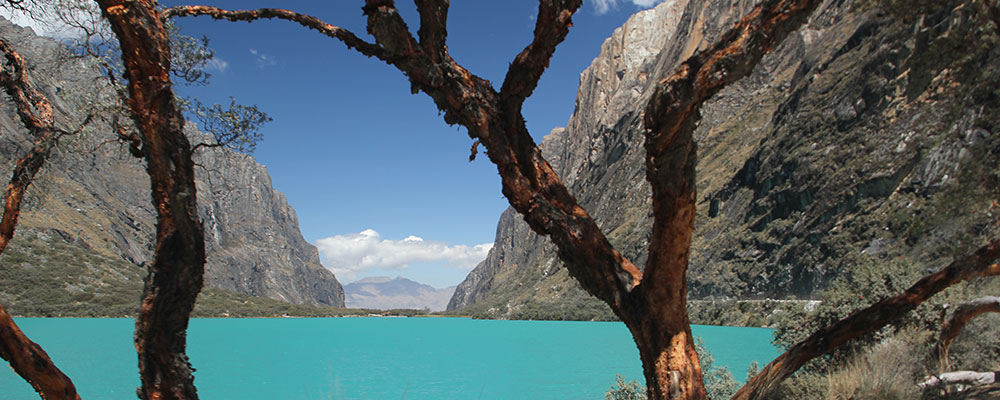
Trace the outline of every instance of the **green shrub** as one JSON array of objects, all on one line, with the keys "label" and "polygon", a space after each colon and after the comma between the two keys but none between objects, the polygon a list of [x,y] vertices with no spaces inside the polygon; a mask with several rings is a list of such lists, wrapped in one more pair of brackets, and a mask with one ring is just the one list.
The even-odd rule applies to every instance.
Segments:
[{"label": "green shrub", "polygon": [[[838,277],[831,286],[820,295],[821,303],[811,312],[786,313],[778,322],[774,342],[780,349],[787,349],[816,331],[846,317],[855,311],[862,309],[886,298],[897,295],[910,286],[920,277],[920,273],[914,270],[910,264],[900,260],[881,262],[874,260],[866,260],[857,265],[853,270]],[[936,329],[939,322],[941,297],[935,297],[893,324],[843,345],[826,357],[818,358],[806,365],[803,369],[810,372],[828,373],[835,366],[846,361],[853,352],[852,348],[861,348],[874,345],[892,336],[902,328],[907,327],[926,329]]]},{"label": "green shrub", "polygon": [[713,356],[709,350],[705,347],[703,339],[697,336],[695,343],[695,347],[699,357],[703,373],[704,381],[709,399],[729,399],[743,385],[737,382],[727,366],[718,367],[714,365],[715,361]]},{"label": "green shrub", "polygon": [[[714,365],[714,358],[711,353],[705,346],[702,337],[697,337],[695,341],[695,348],[699,356],[703,373],[704,383],[708,394],[708,398],[718,400],[731,398],[742,385],[736,380],[726,366],[718,367]],[[605,400],[646,400],[646,388],[635,380],[627,382],[622,375],[616,375],[616,382],[605,394]]]},{"label": "green shrub", "polygon": [[646,388],[635,380],[626,382],[624,376],[620,375],[616,375],[616,382],[605,394],[605,400],[647,400]]}]

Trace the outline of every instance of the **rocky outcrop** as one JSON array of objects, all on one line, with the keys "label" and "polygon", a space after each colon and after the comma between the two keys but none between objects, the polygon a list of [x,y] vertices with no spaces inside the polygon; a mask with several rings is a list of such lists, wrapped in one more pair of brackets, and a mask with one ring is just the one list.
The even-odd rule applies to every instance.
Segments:
[{"label": "rocky outcrop", "polygon": [[[207,250],[206,285],[255,296],[268,297],[294,303],[343,307],[343,289],[333,274],[321,265],[317,250],[302,238],[295,213],[281,193],[273,189],[267,171],[251,157],[226,149],[202,147],[196,154],[199,214],[204,221]],[[151,259],[155,228],[155,215],[150,201],[149,182],[141,162],[129,155],[126,147],[114,140],[107,126],[99,123],[87,128],[77,136],[65,138],[29,192],[28,204],[21,220],[21,240],[32,240],[34,232],[55,233],[84,251],[126,261],[135,268],[140,268]],[[110,92],[103,79],[86,59],[73,59],[57,42],[35,36],[31,31],[0,20],[0,35],[10,42],[28,61],[35,84],[52,100],[57,112],[56,119],[62,126],[76,127],[83,118],[80,107]],[[13,161],[31,140],[15,117],[11,105],[7,101],[0,103],[0,165],[3,171],[10,171]],[[193,143],[211,142],[212,138],[189,127],[189,136]]]},{"label": "rocky outcrop", "polygon": [[344,307],[344,290],[332,273],[321,265],[317,249],[304,240],[299,229],[296,213],[288,204],[284,195],[273,188],[265,167],[257,163],[252,157],[225,150],[209,150],[199,154],[195,161],[205,168],[200,176],[199,214],[204,222],[207,246],[206,281],[208,285],[254,296],[268,297],[289,302]]},{"label": "rocky outcrop", "polygon": [[[695,15],[695,4],[680,0],[661,4],[656,8],[637,13],[603,43],[599,57],[581,74],[575,110],[567,127],[555,129],[542,143],[543,154],[573,194],[595,219],[615,246],[639,266],[643,263],[651,218],[648,203],[650,188],[644,177],[644,153],[642,146],[641,111],[651,93],[650,87],[662,73],[708,41],[702,30],[726,25],[727,20],[720,15]],[[458,287],[448,309],[462,308],[491,297],[503,297],[502,303],[524,303],[549,299],[556,305],[564,290],[580,290],[559,262],[554,246],[548,240],[534,233],[514,210],[508,208],[501,217],[495,244],[489,255]],[[684,46],[671,46],[679,40],[684,41]],[[687,29],[696,24],[698,29]],[[526,286],[532,293],[525,293]]]},{"label": "rocky outcrop", "polygon": [[[852,9],[850,1],[828,1],[816,12],[810,24],[765,58],[752,75],[721,92],[704,107],[696,136],[699,148],[698,179],[698,213],[688,280],[691,297],[807,297],[859,263],[904,261],[922,270],[940,266],[944,260],[996,233],[997,153],[997,94],[997,50],[978,37],[975,13],[948,8],[919,19]],[[637,14],[604,43],[601,54],[582,75],[576,109],[566,129],[557,129],[542,141],[543,150],[570,189],[622,253],[638,265],[644,265],[651,217],[644,162],[642,112],[652,83],[670,74],[678,62],[705,45],[753,5],[749,0],[679,0]],[[493,251],[458,288],[449,306],[482,316],[503,318],[536,317],[539,309],[566,310],[595,304],[567,274],[548,239],[536,236],[511,209],[502,214]]]}]

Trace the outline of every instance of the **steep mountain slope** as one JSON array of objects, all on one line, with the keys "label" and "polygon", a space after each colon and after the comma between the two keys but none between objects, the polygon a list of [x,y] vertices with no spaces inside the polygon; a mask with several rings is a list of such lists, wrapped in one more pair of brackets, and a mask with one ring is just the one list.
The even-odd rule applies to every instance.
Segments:
[{"label": "steep mountain slope", "polygon": [[352,308],[375,309],[428,309],[432,311],[443,311],[454,292],[455,286],[441,289],[400,277],[393,278],[385,277],[370,277],[344,285],[346,307]]},{"label": "steep mountain slope", "polygon": [[[37,247],[53,241],[68,246],[49,246],[56,253],[21,252],[26,259],[16,262],[0,257],[0,269],[19,269],[23,279],[29,279],[52,259],[68,252],[78,254],[95,276],[74,278],[89,285],[69,284],[55,291],[88,292],[110,285],[129,285],[145,272],[142,266],[151,258],[155,218],[149,195],[149,182],[140,161],[131,157],[125,147],[114,140],[109,127],[99,124],[85,129],[80,135],[65,138],[30,190],[12,250]],[[206,282],[208,286],[295,303],[343,307],[343,289],[332,273],[320,264],[317,250],[302,238],[294,210],[288,205],[284,195],[272,188],[266,169],[250,157],[224,149],[203,148],[196,154],[199,213],[205,225],[207,251]],[[25,56],[34,83],[49,97],[56,109],[56,121],[73,130],[83,119],[77,106],[111,91],[97,72],[86,60],[68,58],[64,49],[52,40],[35,36],[31,31],[0,20],[0,34]],[[0,170],[10,172],[14,162],[31,142],[27,133],[16,119],[9,101],[0,101]],[[32,301],[21,293],[10,293],[0,286],[0,301],[14,306]],[[210,142],[212,138],[189,127],[192,143]]]},{"label": "steep mountain slope", "polygon": [[[696,136],[699,145],[698,186],[699,210],[689,272],[691,297],[808,297],[854,265],[901,258],[921,270],[937,268],[952,256],[997,233],[998,149],[997,39],[968,7],[951,9],[957,2],[942,2],[941,11],[919,19],[852,9],[850,1],[828,1],[821,6],[806,29],[801,30],[765,59],[752,75],[720,93],[706,106]],[[601,54],[582,75],[576,109],[566,129],[556,129],[541,143],[546,156],[619,250],[639,266],[644,265],[650,225],[649,187],[645,180],[641,118],[650,83],[667,76],[678,62],[709,41],[753,4],[730,0],[678,0],[638,14],[606,41]],[[608,309],[584,293],[562,267],[551,244],[531,232],[516,213],[508,209],[501,218],[493,251],[457,289],[448,309],[464,308],[478,316],[556,318],[579,307],[592,307],[607,316]]]}]

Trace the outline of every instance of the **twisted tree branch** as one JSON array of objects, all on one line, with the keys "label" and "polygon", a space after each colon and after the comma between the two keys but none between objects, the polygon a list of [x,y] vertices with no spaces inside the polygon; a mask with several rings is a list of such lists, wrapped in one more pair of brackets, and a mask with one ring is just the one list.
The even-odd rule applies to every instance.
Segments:
[{"label": "twisted tree branch", "polygon": [[[30,152],[18,160],[6,189],[2,219],[0,223],[0,254],[4,251],[14,235],[24,194],[49,156],[59,137],[67,133],[54,127],[52,123],[52,109],[48,100],[30,84],[23,59],[9,44],[6,40],[0,39],[0,52],[4,53],[5,65],[0,65],[0,84],[13,100],[22,123],[37,138]],[[28,339],[15,323],[9,313],[0,304],[0,357],[9,362],[14,371],[24,378],[44,399],[80,399],[71,380],[56,367],[47,354],[39,345]]]},{"label": "twisted tree branch", "polygon": [[427,54],[436,62],[441,62],[449,59],[446,43],[447,33],[447,20],[450,0],[414,0],[420,17],[420,27],[418,35],[422,49]]},{"label": "twisted tree branch", "polygon": [[811,14],[822,1],[818,0],[766,0],[753,9],[710,48],[691,57],[678,67],[673,75],[660,81],[655,93],[646,107],[644,123],[649,131],[646,144],[648,157],[656,157],[662,155],[673,136],[692,119],[697,120],[700,107],[705,101],[723,88],[749,74],[764,55],[780,44],[787,36],[805,23]]},{"label": "twisted tree branch", "polygon": [[572,24],[572,16],[581,4],[581,0],[540,0],[533,41],[515,57],[509,68],[500,92],[503,105],[506,109],[519,111],[525,100],[532,94],[557,47],[565,38]]},{"label": "twisted tree branch", "polygon": [[905,291],[897,296],[880,301],[814,333],[788,350],[765,367],[733,396],[733,400],[759,399],[807,362],[830,351],[844,343],[885,326],[906,314],[934,295],[953,285],[977,277],[1000,275],[1000,266],[994,263],[1000,256],[1000,239],[996,239],[972,253],[954,261],[939,271],[921,279]]},{"label": "twisted tree branch", "polygon": [[109,22],[122,50],[121,54],[128,85],[128,104],[142,144],[140,149],[146,161],[146,171],[150,178],[152,203],[157,212],[155,253],[146,278],[136,323],[135,342],[142,385],[137,391],[139,398],[164,400],[198,399],[191,366],[186,353],[186,331],[196,298],[203,285],[205,254],[204,234],[198,216],[192,150],[183,130],[184,122],[172,88],[170,45],[162,14],[157,12],[155,0],[97,0],[103,16]]},{"label": "twisted tree branch", "polygon": [[948,358],[948,351],[951,345],[965,326],[969,322],[974,318],[984,313],[991,312],[1000,312],[1000,297],[990,296],[986,296],[958,305],[953,313],[951,318],[943,324],[938,342],[935,351],[941,367],[941,372],[947,372],[950,368],[950,362]]},{"label": "twisted tree branch", "polygon": [[315,17],[277,8],[265,8],[253,10],[226,10],[209,6],[178,6],[165,9],[161,14],[163,18],[194,16],[209,16],[217,20],[240,21],[251,21],[261,19],[281,19],[297,23],[307,28],[316,30],[322,34],[343,42],[347,47],[367,56],[377,58],[384,61],[388,61],[388,54],[379,46],[368,42],[362,39],[349,30],[327,23]]}]

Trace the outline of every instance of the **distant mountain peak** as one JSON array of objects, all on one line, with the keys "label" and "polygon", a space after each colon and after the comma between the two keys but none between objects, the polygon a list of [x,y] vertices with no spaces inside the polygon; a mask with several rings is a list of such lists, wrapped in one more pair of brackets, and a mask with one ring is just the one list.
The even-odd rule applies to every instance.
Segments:
[{"label": "distant mountain peak", "polygon": [[376,276],[374,277],[365,277],[351,283],[352,284],[375,283],[383,283],[391,281],[395,279],[400,279],[400,277],[395,278],[391,278],[386,276]]},{"label": "distant mountain peak", "polygon": [[395,309],[422,309],[426,308],[435,311],[444,310],[450,298],[454,292],[455,287],[440,289],[399,276],[392,278],[381,276],[363,278],[344,286],[345,294],[345,302],[347,307],[356,308]]}]

